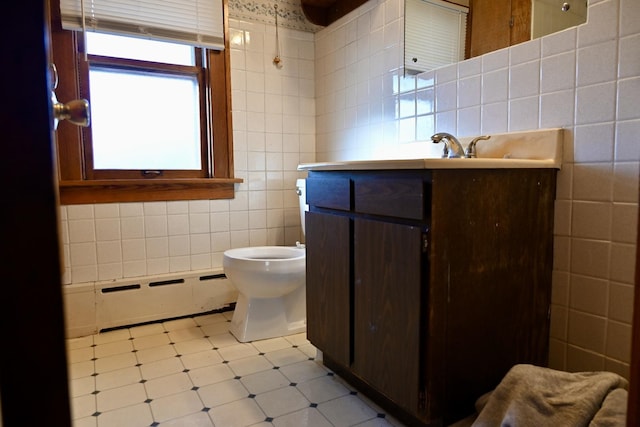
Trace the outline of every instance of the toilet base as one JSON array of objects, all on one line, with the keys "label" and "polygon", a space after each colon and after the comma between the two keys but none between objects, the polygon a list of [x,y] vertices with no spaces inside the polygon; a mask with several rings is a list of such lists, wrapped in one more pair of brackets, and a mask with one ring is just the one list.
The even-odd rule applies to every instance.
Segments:
[{"label": "toilet base", "polygon": [[290,294],[280,298],[247,298],[243,293],[239,293],[229,330],[239,342],[247,342],[290,335],[305,332],[306,328],[306,309],[304,299],[304,285],[300,290],[296,290]]}]

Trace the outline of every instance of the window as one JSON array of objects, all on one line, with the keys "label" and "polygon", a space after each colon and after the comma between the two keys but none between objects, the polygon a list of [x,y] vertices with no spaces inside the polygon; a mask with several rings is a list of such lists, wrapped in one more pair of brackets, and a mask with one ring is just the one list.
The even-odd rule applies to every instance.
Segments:
[{"label": "window", "polygon": [[52,55],[59,77],[57,96],[60,101],[86,97],[91,105],[91,124],[89,128],[78,128],[64,121],[59,124],[57,134],[60,198],[62,204],[164,200],[233,198],[234,183],[242,181],[233,177],[228,50],[223,51],[133,37],[91,32],[84,33],[62,29],[58,1],[51,1]]},{"label": "window", "polygon": [[406,0],[405,5],[405,70],[412,73],[417,73],[432,70],[464,59],[468,8],[463,6],[440,0]]}]

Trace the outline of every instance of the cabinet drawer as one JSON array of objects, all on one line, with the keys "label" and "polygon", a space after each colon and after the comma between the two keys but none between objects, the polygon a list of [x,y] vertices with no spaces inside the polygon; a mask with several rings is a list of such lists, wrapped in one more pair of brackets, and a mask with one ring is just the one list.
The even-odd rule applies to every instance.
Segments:
[{"label": "cabinet drawer", "polygon": [[351,210],[351,187],[349,178],[336,177],[330,178],[308,178],[306,181],[307,205],[347,211]]},{"label": "cabinet drawer", "polygon": [[403,218],[421,220],[425,215],[425,199],[424,183],[422,179],[412,178],[386,178],[384,179],[359,179],[354,181],[354,200],[356,212],[361,213]]}]

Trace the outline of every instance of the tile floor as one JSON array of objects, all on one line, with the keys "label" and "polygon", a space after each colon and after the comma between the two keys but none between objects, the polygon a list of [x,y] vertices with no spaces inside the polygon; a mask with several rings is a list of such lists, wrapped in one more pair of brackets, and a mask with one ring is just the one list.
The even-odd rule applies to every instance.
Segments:
[{"label": "tile floor", "polygon": [[316,360],[316,350],[302,334],[241,344],[228,332],[228,323],[233,313],[229,311],[139,326],[68,340],[69,373],[74,427],[183,426],[212,426],[219,427],[260,426],[319,427],[342,426],[381,427],[403,426]]}]

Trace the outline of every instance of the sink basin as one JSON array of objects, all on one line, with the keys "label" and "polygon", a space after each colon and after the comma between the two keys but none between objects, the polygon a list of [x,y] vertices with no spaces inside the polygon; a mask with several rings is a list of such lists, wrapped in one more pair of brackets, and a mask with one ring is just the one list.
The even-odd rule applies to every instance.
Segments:
[{"label": "sink basin", "polygon": [[[357,160],[311,163],[298,165],[298,170],[373,170],[396,169],[492,169],[515,168],[553,168],[560,169],[562,160],[563,129],[545,129],[541,130],[514,133],[492,134],[491,139],[484,141],[479,141],[476,147],[478,158],[435,158],[431,157]],[[465,148],[473,137],[458,138]],[[421,144],[434,144],[430,141],[415,142],[417,148]]]}]

